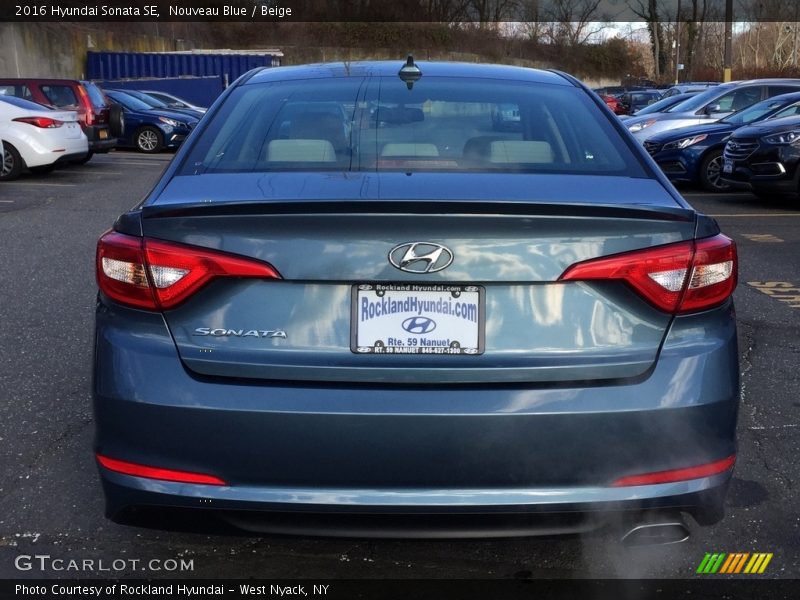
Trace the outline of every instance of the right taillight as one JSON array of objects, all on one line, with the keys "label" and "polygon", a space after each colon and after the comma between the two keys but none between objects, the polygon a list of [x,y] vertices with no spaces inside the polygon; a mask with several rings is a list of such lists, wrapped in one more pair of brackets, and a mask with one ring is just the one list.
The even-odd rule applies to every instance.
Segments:
[{"label": "right taillight", "polygon": [[85,124],[89,126],[94,124],[94,109],[87,91],[83,85],[78,85],[77,88],[80,106],[85,112]]},{"label": "right taillight", "polygon": [[599,280],[621,280],[626,282],[646,300],[663,311],[673,313],[687,313],[711,308],[724,302],[734,291],[737,281],[737,257],[735,243],[729,237],[719,234],[712,237],[694,241],[681,242],[589,260],[571,265],[561,276],[558,281]]},{"label": "right taillight", "polygon": [[97,245],[96,268],[98,286],[103,293],[119,303],[149,310],[164,310],[173,308],[183,302],[213,279],[219,277],[235,277],[279,279],[281,275],[270,265],[261,261],[205,248],[152,239],[135,237],[113,231],[109,231],[100,238]]}]

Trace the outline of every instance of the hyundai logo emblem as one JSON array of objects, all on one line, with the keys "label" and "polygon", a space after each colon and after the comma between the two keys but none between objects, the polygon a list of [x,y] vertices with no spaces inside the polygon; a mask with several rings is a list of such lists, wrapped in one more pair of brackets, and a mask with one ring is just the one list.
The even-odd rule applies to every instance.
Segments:
[{"label": "hyundai logo emblem", "polygon": [[432,242],[407,242],[394,247],[389,253],[389,262],[396,268],[407,273],[422,274],[438,272],[448,267],[453,261],[453,254],[450,249],[440,244]]},{"label": "hyundai logo emblem", "polygon": [[432,332],[436,327],[435,321],[426,317],[414,316],[416,317],[410,317],[403,321],[402,328],[406,331],[413,334],[424,334]]}]

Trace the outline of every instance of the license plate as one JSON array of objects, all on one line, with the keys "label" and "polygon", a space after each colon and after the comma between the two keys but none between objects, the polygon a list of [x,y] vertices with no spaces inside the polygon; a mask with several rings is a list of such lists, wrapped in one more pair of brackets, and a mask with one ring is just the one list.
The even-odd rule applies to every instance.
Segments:
[{"label": "license plate", "polygon": [[100,130],[99,133],[99,138],[102,139],[107,139],[108,137],[108,131],[106,130]]},{"label": "license plate", "polygon": [[354,353],[373,354],[423,354],[476,355],[484,353],[484,336],[485,290],[482,286],[423,284],[361,284],[352,287],[351,349]]},{"label": "license plate", "polygon": [[729,159],[725,159],[724,161],[723,168],[723,172],[726,173],[732,173],[733,171],[733,161]]}]

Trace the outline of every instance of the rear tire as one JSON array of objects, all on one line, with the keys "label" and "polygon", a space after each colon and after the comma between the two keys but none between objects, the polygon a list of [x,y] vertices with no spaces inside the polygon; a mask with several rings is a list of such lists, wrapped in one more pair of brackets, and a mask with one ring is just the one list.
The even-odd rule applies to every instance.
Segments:
[{"label": "rear tire", "polygon": [[113,137],[119,138],[124,137],[125,121],[123,108],[116,104],[112,104],[109,108],[109,120],[110,132]]},{"label": "rear tire", "polygon": [[2,166],[0,166],[0,181],[10,181],[18,178],[22,172],[24,167],[23,161],[19,153],[14,146],[6,142],[3,142],[3,155]]},{"label": "rear tire", "polygon": [[702,187],[706,190],[712,192],[723,192],[731,189],[730,185],[721,180],[723,161],[722,150],[716,150],[707,154],[701,163],[699,176]]},{"label": "rear tire", "polygon": [[163,148],[163,134],[156,127],[148,126],[144,126],[138,130],[135,139],[135,143],[138,150],[145,153],[154,154],[160,152]]}]

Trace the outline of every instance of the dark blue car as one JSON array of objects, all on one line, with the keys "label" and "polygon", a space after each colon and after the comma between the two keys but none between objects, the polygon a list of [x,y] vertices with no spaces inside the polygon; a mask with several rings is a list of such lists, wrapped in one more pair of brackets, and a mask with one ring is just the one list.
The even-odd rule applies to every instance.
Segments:
[{"label": "dark blue car", "polygon": [[722,155],[725,144],[731,133],[740,127],[763,120],[800,114],[800,92],[793,92],[773,97],[760,102],[713,123],[697,125],[668,131],[653,136],[644,141],[644,146],[671,181],[676,182],[700,184],[705,189],[711,191],[724,191],[730,189],[730,185],[721,179],[723,159]]},{"label": "dark blue car", "polygon": [[[688,205],[598,96],[569,75],[507,66],[429,62],[407,61],[309,65],[247,72],[221,95],[139,205],[124,213],[98,242],[96,261],[99,288],[94,359],[95,452],[110,517],[125,521],[132,507],[177,507],[205,512],[250,530],[372,536],[523,535],[586,531],[618,518],[627,542],[676,542],[687,538],[686,513],[704,525],[720,520],[736,456],[736,424],[740,390],[736,324],[732,296],[737,277],[737,250],[714,221]],[[491,117],[500,111],[519,116],[519,126],[497,130]]]},{"label": "dark blue car", "polygon": [[177,148],[200,120],[197,116],[169,109],[155,108],[126,92],[119,90],[106,90],[105,94],[112,102],[121,106],[123,110],[124,122],[124,134],[118,139],[117,146],[126,147],[133,147],[145,153],[156,153],[166,148]]}]

